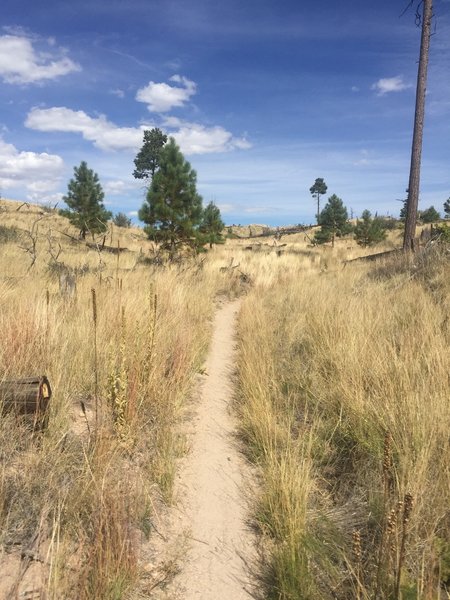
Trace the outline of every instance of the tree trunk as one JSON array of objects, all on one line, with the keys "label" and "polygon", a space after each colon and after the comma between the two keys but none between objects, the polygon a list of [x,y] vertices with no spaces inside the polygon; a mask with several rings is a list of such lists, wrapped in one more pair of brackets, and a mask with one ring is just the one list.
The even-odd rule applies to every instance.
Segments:
[{"label": "tree trunk", "polygon": [[319,226],[320,214],[320,194],[317,194],[317,223]]},{"label": "tree trunk", "polygon": [[427,72],[429,53],[432,12],[432,0],[423,0],[422,29],[419,64],[417,80],[415,114],[411,158],[410,172],[408,189],[407,210],[405,225],[403,247],[403,251],[414,251],[415,247],[414,243],[415,237],[420,181],[420,171],[424,121]]},{"label": "tree trunk", "polygon": [[43,428],[46,426],[48,417],[48,408],[52,393],[48,378],[44,375],[42,376],[30,377],[22,379],[2,381],[0,383],[0,418],[3,413],[12,412],[18,415],[28,416],[33,419],[33,424],[34,428]]}]

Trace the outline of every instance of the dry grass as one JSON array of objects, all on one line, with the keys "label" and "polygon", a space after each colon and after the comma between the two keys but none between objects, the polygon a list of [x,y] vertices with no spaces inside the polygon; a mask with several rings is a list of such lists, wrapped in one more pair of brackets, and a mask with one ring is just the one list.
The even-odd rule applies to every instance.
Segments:
[{"label": "dry grass", "polygon": [[[48,431],[34,436],[10,415],[0,419],[0,544],[6,554],[0,556],[0,570],[11,557],[33,556],[32,565],[22,558],[15,576],[1,592],[8,598],[36,586],[47,598],[109,600],[135,597],[140,573],[139,551],[143,539],[151,533],[157,502],[170,502],[177,458],[184,449],[175,425],[207,348],[215,297],[247,293],[240,320],[240,415],[249,454],[261,467],[262,492],[255,513],[265,539],[270,567],[265,572],[268,594],[274,598],[389,598],[400,584],[404,598],[439,598],[437,590],[450,578],[449,456],[449,268],[401,265],[374,268],[359,264],[343,266],[343,260],[367,253],[348,240],[339,240],[336,248],[311,248],[303,235],[282,237],[282,253],[270,245],[246,252],[246,241],[236,240],[204,256],[161,267],[146,264],[142,259],[153,257],[153,248],[140,230],[112,229],[106,238],[107,245],[130,249],[118,256],[89,249],[64,236],[77,234],[54,212],[0,201],[2,226],[9,228],[1,243],[0,314],[0,361],[2,378],[46,373],[54,389]],[[391,435],[391,463],[383,470],[386,431]],[[403,499],[410,492],[414,505],[405,525]],[[60,283],[60,273],[70,273],[76,285]],[[395,231],[382,251],[399,243]],[[38,576],[28,577],[33,565],[39,565]],[[93,321],[93,289],[97,316]]]},{"label": "dry grass", "polygon": [[[86,248],[63,235],[73,233],[65,220],[53,213],[38,214],[39,207],[24,207],[17,213],[17,204],[2,202],[2,223],[21,232],[19,243],[15,237],[2,243],[0,291],[0,373],[4,379],[46,373],[53,387],[49,425],[44,434],[32,434],[25,424],[8,415],[0,419],[0,544],[6,554],[0,555],[0,570],[7,573],[12,557],[33,555],[32,564],[40,564],[39,578],[29,576],[31,565],[22,559],[16,574],[0,587],[0,597],[11,597],[34,588],[47,598],[104,600],[124,598],[137,584],[140,575],[139,550],[143,538],[150,533],[157,502],[170,502],[177,456],[183,451],[182,441],[177,437],[176,424],[196,373],[200,369],[209,339],[214,300],[219,292],[237,293],[241,281],[233,275],[218,270],[226,260],[212,252],[205,261],[193,258],[176,265],[156,268],[139,264],[138,257],[151,251],[151,245],[139,230],[117,230],[110,233],[106,243],[131,249],[119,257]],[[30,253],[20,249],[39,217],[36,233],[36,260],[30,269]],[[73,275],[76,288],[59,287],[60,264]],[[55,261],[49,250],[49,235],[61,252]]]},{"label": "dry grass", "polygon": [[[269,596],[282,599],[371,598],[444,598],[450,581],[450,447],[448,442],[450,426],[449,382],[450,346],[450,280],[448,252],[429,259],[427,268],[421,264],[375,267],[356,263],[324,272],[302,269],[292,255],[280,262],[273,258],[269,277],[263,277],[244,302],[240,320],[240,398],[238,406],[242,424],[241,432],[248,445],[250,456],[261,468],[262,491],[255,515],[267,542],[269,569],[263,568]],[[386,433],[391,441],[386,449]]]}]

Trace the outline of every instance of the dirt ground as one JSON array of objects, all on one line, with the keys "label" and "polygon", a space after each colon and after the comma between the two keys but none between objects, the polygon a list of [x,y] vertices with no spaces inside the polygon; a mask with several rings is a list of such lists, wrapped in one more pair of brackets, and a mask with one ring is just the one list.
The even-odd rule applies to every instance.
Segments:
[{"label": "dirt ground", "polygon": [[235,365],[235,344],[234,337],[236,316],[239,308],[239,301],[223,304],[216,314],[212,340],[203,375],[199,379],[198,399],[188,423],[187,441],[189,450],[178,473],[176,487],[176,503],[163,527],[167,544],[161,541],[161,548],[169,547],[177,563],[176,574],[165,588],[154,592],[150,597],[175,600],[244,600],[254,597],[255,585],[253,574],[256,561],[255,538],[248,524],[247,501],[251,493],[253,479],[251,470],[240,452],[236,436],[236,425],[230,413],[230,406],[233,393],[233,373]]}]

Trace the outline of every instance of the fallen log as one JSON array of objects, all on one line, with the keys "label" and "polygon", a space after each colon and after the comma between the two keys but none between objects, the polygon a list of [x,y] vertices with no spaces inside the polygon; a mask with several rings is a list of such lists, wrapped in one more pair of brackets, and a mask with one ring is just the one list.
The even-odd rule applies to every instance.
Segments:
[{"label": "fallen log", "polygon": [[47,426],[48,418],[48,408],[52,393],[50,384],[46,376],[43,375],[14,380],[6,380],[0,383],[0,413],[6,413],[11,412],[19,416],[33,417],[33,429],[42,429]]},{"label": "fallen log", "polygon": [[94,243],[86,242],[86,245],[88,248],[96,250],[100,252],[108,252],[114,254],[120,254],[120,253],[128,251],[128,248],[117,246],[109,246],[102,244],[98,244]]},{"label": "fallen log", "polygon": [[375,261],[386,258],[386,257],[399,255],[404,251],[401,249],[392,249],[386,251],[350,259],[344,261],[345,264],[355,262],[368,262]]}]

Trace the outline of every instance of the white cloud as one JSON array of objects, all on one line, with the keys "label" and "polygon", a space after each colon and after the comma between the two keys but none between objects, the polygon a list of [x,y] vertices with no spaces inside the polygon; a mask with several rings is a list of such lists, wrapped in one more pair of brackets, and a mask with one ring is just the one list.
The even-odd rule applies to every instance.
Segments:
[{"label": "white cloud", "polygon": [[351,163],[355,166],[367,166],[373,162],[369,159],[369,151],[366,149],[362,149],[359,154],[360,156],[361,157]]},{"label": "white cloud", "polygon": [[[0,37],[0,75],[5,83],[16,84],[38,83],[47,80],[51,80],[75,71],[80,71],[81,67],[76,63],[59,51],[58,55],[47,52],[39,52],[34,48],[31,40],[27,36],[11,35],[4,35]],[[48,42],[49,46],[54,46]]]},{"label": "white cloud", "polygon": [[178,122],[178,129],[171,134],[179,145],[183,153],[190,154],[202,154],[224,152],[236,149],[248,149],[252,145],[244,138],[237,138],[233,137],[232,133],[220,126],[206,127],[198,123]]},{"label": "white cloud", "polygon": [[53,192],[58,187],[64,166],[61,156],[51,154],[20,151],[13,145],[7,143],[0,138],[0,188],[9,190],[21,188],[27,191],[27,199],[35,201],[48,201],[48,192]]},{"label": "white cloud", "polygon": [[132,190],[136,190],[142,183],[134,181],[127,181],[120,179],[107,181],[103,186],[103,188],[108,195],[121,195],[126,193]]},{"label": "white cloud", "polygon": [[220,203],[217,205],[220,210],[222,214],[227,214],[234,211],[236,209],[235,205],[227,203]]},{"label": "white cloud", "polygon": [[113,95],[114,95],[119,98],[122,99],[125,97],[125,93],[122,89],[116,88],[118,89],[112,89],[108,92]]},{"label": "white cloud", "polygon": [[92,142],[98,148],[104,150],[110,150],[137,149],[142,141],[142,133],[145,128],[119,127],[109,121],[104,115],[94,118],[89,116],[83,111],[74,111],[65,107],[54,107],[46,109],[33,108],[28,115],[25,124],[28,128],[46,132],[57,131],[79,133],[87,140]]},{"label": "white cloud", "polygon": [[351,89],[352,92],[356,92],[355,93],[360,91],[360,88],[357,86],[352,86]]},{"label": "white cloud", "polygon": [[[110,121],[103,115],[94,118],[89,116],[83,111],[74,111],[65,107],[55,107],[47,109],[34,108],[30,111],[25,122],[26,126],[32,129],[48,132],[57,131],[79,133],[86,139],[102,150],[137,150],[142,143],[143,129],[150,129],[151,125],[142,125],[138,128],[128,127],[119,127]],[[252,145],[244,138],[235,138],[232,133],[220,126],[207,127],[201,124],[185,122],[175,117],[167,117],[163,122],[168,134],[175,138],[183,153],[190,154],[203,154],[225,152],[235,149],[248,149]]]},{"label": "white cloud", "polygon": [[146,87],[139,89],[136,95],[136,100],[147,104],[150,112],[162,113],[170,111],[173,107],[182,107],[196,92],[196,83],[179,75],[174,75],[169,80],[180,85],[181,87],[174,86],[164,83],[156,83],[151,80]]},{"label": "white cloud", "polygon": [[385,95],[387,93],[403,91],[404,90],[412,87],[412,84],[408,84],[404,82],[402,76],[397,76],[390,78],[384,78],[380,79],[375,83],[371,87],[371,89],[376,91],[379,96]]}]

